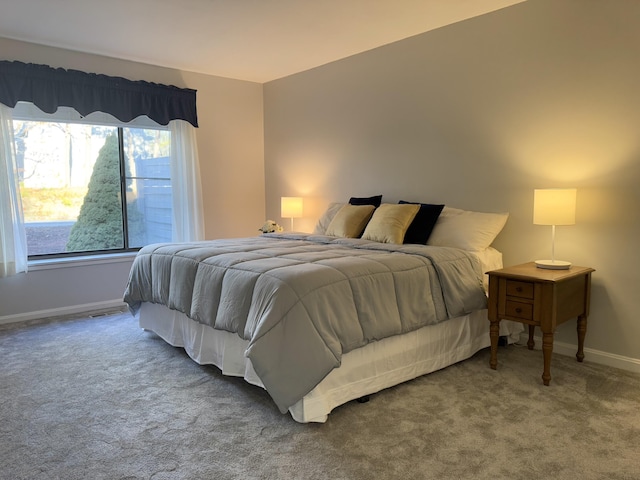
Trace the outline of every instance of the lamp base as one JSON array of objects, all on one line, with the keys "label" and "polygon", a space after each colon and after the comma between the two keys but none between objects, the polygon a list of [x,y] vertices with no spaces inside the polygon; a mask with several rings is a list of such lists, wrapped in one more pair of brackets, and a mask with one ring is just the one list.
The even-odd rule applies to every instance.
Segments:
[{"label": "lamp base", "polygon": [[546,269],[561,270],[568,269],[572,266],[571,262],[558,260],[536,260],[535,263],[538,268]]}]

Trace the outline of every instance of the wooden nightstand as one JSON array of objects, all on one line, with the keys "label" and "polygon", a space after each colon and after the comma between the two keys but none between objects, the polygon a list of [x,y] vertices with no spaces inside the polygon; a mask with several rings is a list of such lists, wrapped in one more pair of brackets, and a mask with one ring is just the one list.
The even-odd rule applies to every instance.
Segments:
[{"label": "wooden nightstand", "polygon": [[534,346],[533,334],[536,326],[540,327],[543,337],[544,370],[542,376],[544,385],[549,385],[551,379],[550,366],[554,335],[557,325],[577,316],[578,350],[576,356],[579,363],[584,359],[583,349],[589,311],[591,276],[594,269],[586,267],[574,266],[567,270],[547,270],[536,267],[535,263],[531,262],[489,272],[489,290],[488,315],[490,322],[491,355],[490,368],[497,369],[497,354],[500,320],[505,319],[519,322],[529,325],[528,349],[532,350]]}]

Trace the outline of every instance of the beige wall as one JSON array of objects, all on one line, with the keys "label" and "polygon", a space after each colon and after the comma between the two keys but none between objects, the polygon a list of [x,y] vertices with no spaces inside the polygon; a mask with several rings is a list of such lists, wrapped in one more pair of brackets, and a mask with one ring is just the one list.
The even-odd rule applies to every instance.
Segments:
[{"label": "beige wall", "polygon": [[[640,234],[640,2],[633,0],[530,0],[523,3],[265,84],[265,159],[267,216],[279,218],[279,196],[301,195],[307,198],[307,218],[297,220],[296,227],[309,230],[328,201],[383,193],[386,201],[406,200],[443,203],[464,209],[511,212],[508,224],[494,245],[503,251],[506,265],[550,256],[550,227],[532,225],[533,188],[578,187],[577,225],[557,228],[556,257],[594,268],[592,306],[586,345],[601,360],[622,358],[640,366],[640,322],[637,315],[640,262],[636,244]],[[560,326],[555,340],[575,345],[575,322]]]},{"label": "beige wall", "polygon": [[[22,61],[148,81],[196,89],[199,124],[197,139],[202,175],[206,238],[237,237],[255,235],[265,216],[263,133],[263,101],[261,84],[198,74],[26,43],[0,38],[0,59]],[[75,267],[56,270],[34,271],[6,279],[0,279],[0,319],[29,312],[62,309],[80,304],[110,302],[122,296],[130,263],[125,262],[109,267],[104,265]]]}]

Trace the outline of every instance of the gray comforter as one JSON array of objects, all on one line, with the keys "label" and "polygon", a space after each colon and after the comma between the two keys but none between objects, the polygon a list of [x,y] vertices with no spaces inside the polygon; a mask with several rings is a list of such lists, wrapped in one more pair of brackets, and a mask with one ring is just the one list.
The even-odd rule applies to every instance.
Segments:
[{"label": "gray comforter", "polygon": [[357,239],[348,239],[322,236],[270,234],[258,237],[175,244],[154,244],[140,250],[133,264],[124,298],[134,313],[142,302],[158,303],[182,312],[195,321],[237,334],[250,342],[246,352],[266,389],[283,412],[309,392],[333,369],[340,365],[342,354],[371,342],[413,330],[486,307],[480,264],[476,257],[462,250],[440,247],[383,244]]}]

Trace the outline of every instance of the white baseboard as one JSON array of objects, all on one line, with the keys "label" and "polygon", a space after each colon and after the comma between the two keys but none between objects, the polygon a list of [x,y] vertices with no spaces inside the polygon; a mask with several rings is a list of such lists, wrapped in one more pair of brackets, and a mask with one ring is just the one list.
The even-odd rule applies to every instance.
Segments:
[{"label": "white baseboard", "polygon": [[[640,373],[640,359],[636,359],[589,348],[584,348],[585,360],[595,363],[613,367],[636,373]],[[575,357],[577,350],[577,344],[573,344],[554,341],[553,348],[553,352],[563,355]],[[536,344],[535,348],[540,349],[542,344],[542,338],[534,335],[534,340]],[[520,342],[526,345],[528,338],[528,332],[523,332],[520,338]]]},{"label": "white baseboard", "polygon": [[104,310],[125,308],[126,304],[120,299],[114,300],[76,305],[65,307],[50,309],[0,316],[0,325],[52,317],[56,317],[81,313],[90,313]]}]

